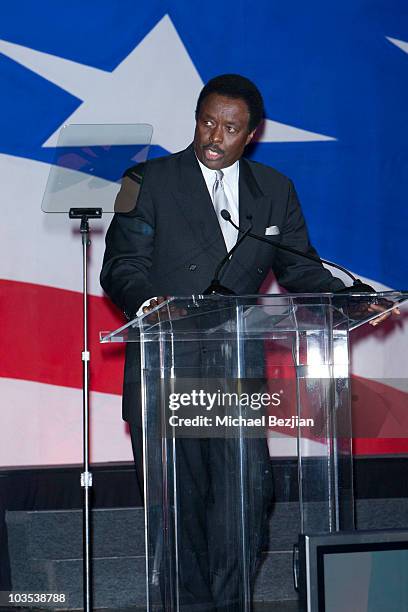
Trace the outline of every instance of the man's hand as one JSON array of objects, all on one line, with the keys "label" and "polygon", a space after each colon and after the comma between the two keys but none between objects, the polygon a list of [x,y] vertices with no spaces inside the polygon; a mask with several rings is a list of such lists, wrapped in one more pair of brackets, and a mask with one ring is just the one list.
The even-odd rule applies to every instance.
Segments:
[{"label": "man's hand", "polygon": [[[164,309],[159,312],[154,313],[148,317],[148,321],[152,323],[169,320],[173,318],[177,318],[187,315],[187,310],[178,308],[173,304],[171,302],[167,309]],[[166,301],[169,297],[158,296],[160,297],[150,299],[150,304],[143,307],[143,314],[147,314],[159,305]]]},{"label": "man's hand", "polygon": [[143,314],[146,314],[165,301],[166,301],[167,297],[159,296],[160,297],[150,299],[150,301],[149,305],[144,306],[142,310],[143,310]]},{"label": "man's hand", "polygon": [[[363,296],[361,295],[358,301],[351,300],[348,304],[348,313],[350,317],[356,319],[365,318],[370,315],[383,312],[387,310],[384,314],[375,319],[369,321],[370,325],[376,326],[386,320],[392,315],[400,315],[400,310],[398,306],[393,306],[393,302],[384,298],[378,298],[371,303],[365,302]],[[346,295],[355,291],[359,290],[360,287],[363,287],[362,294],[367,293],[375,293],[375,289],[368,285],[360,283],[357,287],[353,286],[347,287],[335,293]]]},{"label": "man's hand", "polygon": [[[389,308],[392,305],[388,301],[384,300],[380,300],[380,303],[376,304],[369,304],[368,311],[372,313],[381,312]],[[395,307],[392,311],[387,312],[381,316],[380,316],[374,320],[370,321],[370,325],[376,326],[386,320],[392,315],[400,315],[400,311],[399,307]]]}]

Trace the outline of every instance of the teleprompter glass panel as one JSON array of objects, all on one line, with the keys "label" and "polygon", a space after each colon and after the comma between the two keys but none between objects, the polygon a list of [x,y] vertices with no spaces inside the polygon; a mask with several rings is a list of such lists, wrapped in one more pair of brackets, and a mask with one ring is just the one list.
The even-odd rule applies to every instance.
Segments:
[{"label": "teleprompter glass panel", "polygon": [[[137,170],[147,160],[152,133],[152,126],[145,124],[99,124],[89,125],[71,124],[63,127],[60,132],[42,203],[42,211],[49,213],[67,213],[73,208],[99,208],[104,212],[128,212],[135,207],[143,173]],[[117,196],[122,185],[120,197]]]}]

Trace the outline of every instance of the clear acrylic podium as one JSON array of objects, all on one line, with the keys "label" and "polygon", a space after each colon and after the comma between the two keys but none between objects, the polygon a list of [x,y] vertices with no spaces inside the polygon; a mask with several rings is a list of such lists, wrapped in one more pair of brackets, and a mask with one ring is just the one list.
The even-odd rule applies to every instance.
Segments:
[{"label": "clear acrylic podium", "polygon": [[137,318],[115,332],[102,335],[102,342],[135,342],[140,350],[144,455],[147,589],[149,610],[213,610],[250,611],[254,578],[258,567],[258,553],[265,540],[273,486],[266,446],[283,437],[297,439],[299,497],[302,532],[334,532],[354,528],[351,411],[349,379],[349,335],[351,330],[379,316],[368,309],[370,303],[380,303],[387,308],[407,298],[408,294],[386,292],[381,294],[309,294],[226,297],[218,296],[171,298],[147,315]]}]

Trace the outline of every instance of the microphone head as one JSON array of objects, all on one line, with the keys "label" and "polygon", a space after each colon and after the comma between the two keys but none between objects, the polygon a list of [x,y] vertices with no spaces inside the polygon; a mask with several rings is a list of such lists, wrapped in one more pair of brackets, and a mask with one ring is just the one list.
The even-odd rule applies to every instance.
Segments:
[{"label": "microphone head", "polygon": [[357,278],[353,283],[352,287],[353,291],[358,292],[376,293],[376,290],[371,286],[367,284],[362,282],[361,280]]},{"label": "microphone head", "polygon": [[352,286],[349,286],[335,292],[337,294],[360,293],[376,293],[376,290],[368,284],[364,283],[359,279],[355,278]]},{"label": "microphone head", "polygon": [[228,210],[224,209],[222,209],[220,213],[223,219],[229,221],[231,218],[231,216]]}]

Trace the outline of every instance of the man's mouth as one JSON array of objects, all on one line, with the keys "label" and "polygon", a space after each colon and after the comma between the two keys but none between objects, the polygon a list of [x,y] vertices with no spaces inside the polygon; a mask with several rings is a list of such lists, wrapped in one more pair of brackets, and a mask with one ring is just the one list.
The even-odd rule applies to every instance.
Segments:
[{"label": "man's mouth", "polygon": [[224,155],[224,152],[220,149],[218,147],[210,146],[206,145],[204,148],[205,157],[209,160],[213,161],[216,160],[220,158]]}]

